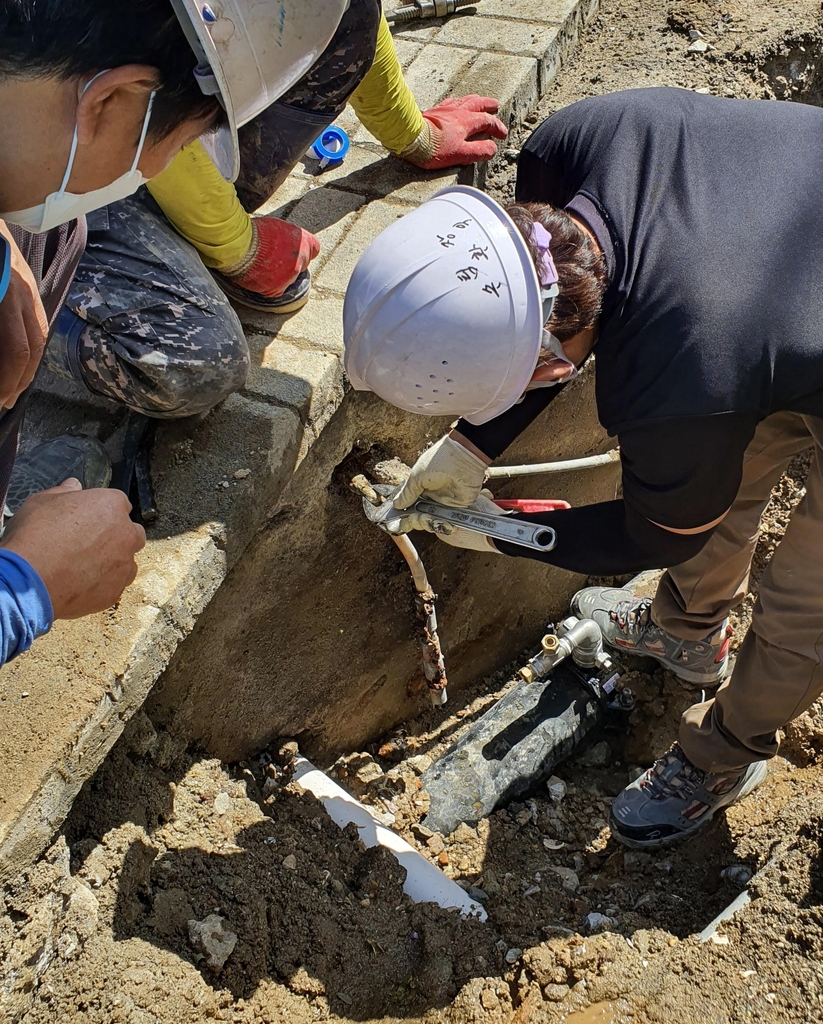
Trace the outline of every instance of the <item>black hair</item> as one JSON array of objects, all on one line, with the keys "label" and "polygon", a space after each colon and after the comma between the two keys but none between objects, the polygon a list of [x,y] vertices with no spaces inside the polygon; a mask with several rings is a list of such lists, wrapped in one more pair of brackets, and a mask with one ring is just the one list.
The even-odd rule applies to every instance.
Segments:
[{"label": "black hair", "polygon": [[507,206],[507,212],[526,241],[536,266],[539,265],[540,253],[533,236],[533,224],[538,221],[551,235],[550,251],[558,274],[559,295],[556,300],[551,318],[546,326],[562,343],[581,331],[594,326],[601,312],[602,299],[608,284],[606,265],[602,255],[587,233],[564,211],[545,204],[527,203]]},{"label": "black hair", "polygon": [[0,0],[0,77],[57,78],[62,80],[92,76],[100,71],[128,64],[148,65],[157,69],[157,92],[149,130],[150,138],[161,140],[187,121],[211,121],[206,130],[216,128],[225,118],[217,99],[203,94],[193,74],[197,61],[169,0]]}]

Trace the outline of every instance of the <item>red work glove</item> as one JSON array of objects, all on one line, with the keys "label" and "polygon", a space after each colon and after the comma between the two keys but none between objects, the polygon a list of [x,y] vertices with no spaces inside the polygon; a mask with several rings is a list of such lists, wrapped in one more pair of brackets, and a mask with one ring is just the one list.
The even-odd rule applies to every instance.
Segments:
[{"label": "red work glove", "polygon": [[223,275],[242,288],[266,297],[276,297],[282,295],[320,252],[320,242],[316,236],[294,224],[277,218],[265,217],[252,218],[253,240],[248,255],[238,266],[221,270]]},{"label": "red work glove", "polygon": [[[505,139],[508,134],[506,127],[494,114],[499,108],[499,103],[495,99],[472,94],[458,99],[447,99],[422,113],[429,132],[428,146],[425,137],[420,138],[401,154],[406,159],[425,170],[434,170],[460,165],[466,165],[493,158],[498,150],[493,139]],[[492,138],[480,139],[471,138],[480,135],[488,135]]]}]

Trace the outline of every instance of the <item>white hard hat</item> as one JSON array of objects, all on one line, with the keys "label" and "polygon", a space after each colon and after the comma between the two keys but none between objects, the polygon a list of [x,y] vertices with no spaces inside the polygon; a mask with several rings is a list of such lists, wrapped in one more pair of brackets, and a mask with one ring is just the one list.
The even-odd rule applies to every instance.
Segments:
[{"label": "white hard hat", "polygon": [[238,177],[240,164],[237,129],[259,114],[280,97],[311,68],[331,40],[350,0],[191,0],[171,0],[173,7],[199,62],[196,76],[205,94],[218,95],[228,117],[228,126],[202,140],[225,179],[233,181]]},{"label": "white hard hat", "polygon": [[462,416],[475,424],[485,423],[513,406],[528,386],[540,355],[543,325],[549,314],[542,301],[558,292],[542,290],[527,244],[508,214],[488,195],[468,186],[448,187],[383,231],[363,253],[350,280],[344,306],[345,368],[355,389],[375,392],[386,401],[405,410],[432,416]]}]

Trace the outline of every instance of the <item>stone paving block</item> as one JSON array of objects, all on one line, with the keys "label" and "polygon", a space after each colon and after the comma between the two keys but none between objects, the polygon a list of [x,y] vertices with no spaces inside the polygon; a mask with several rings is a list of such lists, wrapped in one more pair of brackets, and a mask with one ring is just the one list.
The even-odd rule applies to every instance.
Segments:
[{"label": "stone paving block", "polygon": [[342,331],[343,301],[342,297],[313,291],[310,300],[304,308],[293,315],[281,316],[245,309],[241,310],[241,320],[247,333],[282,339],[299,348],[323,350],[343,357],[343,335]]},{"label": "stone paving block", "polygon": [[562,25],[578,6],[581,0],[483,0],[478,4],[476,18],[501,18],[527,21],[547,25]]},{"label": "stone paving block", "polygon": [[417,42],[423,44],[431,40],[445,23],[445,19],[422,20],[414,24],[402,23],[392,30],[392,34],[396,42],[402,41]]},{"label": "stone paving block", "polygon": [[481,19],[457,18],[447,22],[433,40],[438,44],[467,47],[477,50],[499,52],[528,57],[541,57],[552,44],[557,34],[556,28],[524,21],[515,21],[487,18]]},{"label": "stone paving block", "polygon": [[293,206],[310,188],[310,181],[301,176],[290,175],[283,183],[270,200],[257,211],[258,215],[272,215],[283,218]]},{"label": "stone paving block", "polygon": [[461,47],[441,46],[429,42],[412,62],[405,76],[408,84],[416,98],[421,110],[425,110],[441,101],[457,86],[462,84],[463,79],[477,55],[476,51]]},{"label": "stone paving block", "polygon": [[317,272],[331,256],[334,250],[346,232],[355,221],[358,211],[367,201],[365,196],[322,185],[310,190],[290,211],[288,219],[317,235],[321,243],[321,253],[311,264],[313,273]]},{"label": "stone paving block", "polygon": [[400,63],[404,70],[408,68],[414,59],[422,49],[426,39],[410,37],[395,38],[395,49]]},{"label": "stone paving block", "polygon": [[[381,147],[354,144],[344,162],[337,167],[330,168],[321,175],[313,179],[346,191],[355,193],[371,200],[389,198],[394,201],[417,204],[429,198],[440,189],[456,181],[457,175],[455,171],[424,172],[390,154]],[[297,173],[305,173],[303,164],[299,164]]]},{"label": "stone paving block", "polygon": [[[343,396],[343,371],[341,359],[331,352],[314,350],[295,346],[278,337],[272,338],[249,339],[253,355],[253,364],[244,391],[245,395],[276,403],[294,410],[300,416],[304,429],[296,464],[300,463],[311,445],[336,410]],[[263,345],[258,364],[253,351]]]},{"label": "stone paving block", "polygon": [[501,103],[501,119],[505,122],[512,116],[517,118],[525,114],[538,100],[538,71],[539,63],[536,59],[499,54],[484,53],[479,56],[465,76],[460,81],[458,95],[477,93],[495,96]]},{"label": "stone paving block", "polygon": [[316,279],[318,287],[344,296],[349,279],[360,256],[366,247],[380,232],[409,211],[410,207],[385,201],[375,201],[366,207],[335,253],[335,258],[327,263]]}]

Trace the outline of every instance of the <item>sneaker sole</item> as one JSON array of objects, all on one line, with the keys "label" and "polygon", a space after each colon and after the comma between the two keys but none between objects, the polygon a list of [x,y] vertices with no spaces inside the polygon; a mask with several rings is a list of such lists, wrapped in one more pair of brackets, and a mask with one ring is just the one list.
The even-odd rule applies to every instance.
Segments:
[{"label": "sneaker sole", "polygon": [[277,298],[268,298],[261,296],[259,300],[254,298],[252,293],[244,289],[237,287],[230,281],[214,271],[213,276],[221,290],[234,302],[255,310],[280,315],[292,313],[301,309],[308,303],[312,289],[308,286],[304,293],[292,300],[280,303]]},{"label": "sneaker sole", "polygon": [[695,836],[709,824],[715,815],[749,796],[764,780],[768,772],[768,762],[761,761],[734,799],[708,812],[697,828],[692,831],[678,834],[664,838],[645,841],[632,839],[621,835],[618,824],[611,813],[609,823],[612,836],[623,845],[629,848],[636,849],[653,850],[671,846]]}]

